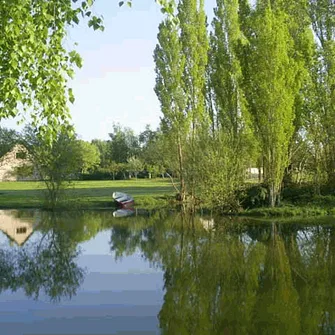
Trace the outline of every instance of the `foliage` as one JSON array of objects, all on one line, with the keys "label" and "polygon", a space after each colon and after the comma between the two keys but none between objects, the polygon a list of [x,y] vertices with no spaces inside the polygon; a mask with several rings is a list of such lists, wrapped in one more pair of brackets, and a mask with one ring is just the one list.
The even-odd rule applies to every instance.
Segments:
[{"label": "foliage", "polygon": [[71,129],[69,121],[70,117],[68,103],[74,101],[72,89],[68,87],[68,80],[74,77],[74,66],[81,67],[82,59],[75,50],[66,50],[64,46],[64,40],[66,36],[68,27],[79,23],[80,17],[89,17],[88,25],[94,28],[103,30],[102,19],[92,15],[90,9],[94,1],[90,0],[83,1],[80,6],[72,6],[76,1],[66,1],[44,0],[38,1],[24,0],[2,1],[0,5],[1,19],[0,28],[4,32],[0,49],[1,57],[0,66],[1,70],[0,85],[1,96],[0,115],[0,120],[17,116],[24,120],[29,114],[34,127],[38,128],[40,136],[44,136],[44,140],[50,142],[56,135],[58,131],[65,132]]},{"label": "foliage", "polygon": [[79,172],[83,169],[84,165],[81,149],[76,140],[68,136],[67,132],[58,134],[54,140],[52,145],[48,142],[46,138],[42,138],[38,136],[36,129],[30,127],[26,127],[23,136],[22,140],[29,153],[29,157],[36,170],[40,178],[45,184],[47,189],[46,198],[47,206],[52,208],[56,207],[61,198],[62,192],[69,184],[72,179],[76,178]]},{"label": "foliage", "polygon": [[110,163],[111,159],[111,154],[110,149],[111,149],[107,141],[96,139],[95,139],[91,141],[91,144],[95,146],[98,150],[100,155],[100,162],[99,166],[102,168],[106,168]]},{"label": "foliage", "polygon": [[313,99],[310,103],[309,118],[309,125],[312,132],[316,150],[314,156],[317,164],[316,169],[316,177],[320,174],[320,170],[326,172],[327,176],[327,182],[333,185],[335,178],[335,137],[332,129],[335,123],[334,97],[335,69],[335,25],[334,16],[335,4],[328,1],[321,0],[317,1],[310,1],[310,5],[309,12],[311,19],[313,30],[317,40],[316,46],[316,52],[313,65],[311,68],[311,73],[313,85],[312,94]]},{"label": "foliage", "polygon": [[179,20],[179,26],[175,27],[170,21],[166,20],[161,23],[159,28],[158,41],[154,55],[156,66],[156,82],[155,91],[160,101],[163,115],[162,124],[162,130],[165,135],[173,160],[170,164],[178,174],[180,182],[180,199],[184,200],[188,192],[193,198],[195,194],[195,187],[196,181],[192,172],[195,170],[196,160],[195,148],[196,138],[203,127],[207,127],[206,121],[204,91],[205,83],[204,79],[207,60],[208,43],[207,39],[206,24],[203,1],[191,0],[184,0],[179,2],[177,16]]},{"label": "foliage", "polygon": [[295,78],[297,69],[296,62],[290,55],[293,43],[283,10],[279,7],[272,8],[267,1],[259,1],[252,19],[253,27],[253,33],[249,40],[251,53],[247,58],[250,84],[247,88],[248,92],[247,98],[251,105],[251,112],[253,119],[255,133],[258,138],[261,147],[264,164],[265,181],[269,189],[269,204],[273,207],[279,199],[280,190],[285,168],[288,164],[288,148],[293,132],[294,109],[293,109],[296,90],[300,87],[296,85]]},{"label": "foliage", "polygon": [[14,130],[1,127],[0,128],[0,158],[9,151],[13,148],[13,146],[19,142],[19,134]]},{"label": "foliage", "polygon": [[113,126],[113,133],[109,134],[110,139],[109,143],[111,155],[111,159],[117,163],[127,163],[129,158],[138,154],[139,148],[138,138],[131,129],[126,127],[122,128],[119,124]]},{"label": "foliage", "polygon": [[91,170],[97,167],[100,163],[100,154],[98,148],[94,145],[89,143],[82,140],[77,140],[74,145],[78,146],[76,155],[80,156],[79,160],[80,172],[82,173],[86,173]]},{"label": "foliage", "polygon": [[199,143],[198,161],[200,166],[198,182],[200,196],[208,203],[225,211],[238,211],[240,205],[236,193],[243,184],[245,177],[245,172],[257,150],[252,134],[249,115],[243,89],[241,62],[239,58],[239,47],[246,42],[240,28],[238,14],[238,1],[217,1],[217,6],[214,10],[215,15],[212,23],[213,29],[210,35],[209,63],[207,70],[207,108],[211,122],[209,134],[204,134]]},{"label": "foliage", "polygon": [[127,167],[130,172],[134,173],[136,179],[138,174],[142,169],[143,171],[143,164],[141,160],[133,156],[134,157],[130,157],[128,161]]},{"label": "foliage", "polygon": [[13,175],[19,178],[19,179],[23,179],[30,178],[34,175],[34,166],[30,164],[26,164],[15,168],[13,172]]},{"label": "foliage", "polygon": [[[0,109],[0,120],[17,116],[23,120],[29,115],[32,120],[34,127],[39,129],[39,134],[49,141],[57,137],[57,132],[71,131],[69,107],[68,103],[74,101],[72,89],[68,87],[68,80],[74,77],[74,66],[81,67],[82,60],[79,54],[74,50],[67,51],[64,46],[64,40],[66,36],[68,27],[78,24],[81,18],[88,18],[88,26],[96,30],[104,30],[101,18],[93,15],[91,8],[95,0],[84,0],[77,4],[77,0],[68,0],[64,1],[48,0],[35,1],[27,0],[2,1],[0,6],[1,18],[1,31],[5,32],[0,46],[1,60],[0,65],[2,75],[0,79],[0,90],[2,94]],[[164,12],[171,15],[173,8],[173,2],[164,0],[156,1],[161,5]]]},{"label": "foliage", "polygon": [[177,28],[172,25],[170,21],[163,21],[159,27],[158,40],[159,44],[155,47],[154,56],[156,67],[156,82],[155,91],[161,104],[161,110],[163,114],[162,127],[165,142],[170,149],[163,153],[172,152],[173,161],[168,163],[177,171],[180,181],[180,192],[183,199],[186,195],[184,165],[184,154],[187,136],[186,132],[189,126],[189,117],[184,112],[186,102],[183,90],[182,78],[185,64],[185,55],[182,54],[182,49],[178,34]]},{"label": "foliage", "polygon": [[268,201],[268,192],[267,185],[261,184],[259,185],[254,185],[249,187],[245,187],[245,188],[239,192],[239,199],[242,206],[246,209],[262,207],[266,206]]},{"label": "foliage", "polygon": [[[263,170],[262,181],[267,186],[269,206],[279,205],[282,191],[285,199],[288,189],[312,180],[314,197],[326,193],[333,194],[335,173],[335,122],[334,101],[335,37],[334,3],[326,0],[269,1],[259,0],[252,3],[247,0],[217,0],[210,34],[208,34],[203,0],[179,0],[177,7],[173,0],[156,0],[167,16],[159,26],[158,43],[154,53],[156,68],[156,82],[155,91],[159,99],[163,116],[160,128],[154,131],[148,125],[138,137],[130,128],[115,125],[109,141],[93,140],[91,144],[76,139],[71,126],[68,103],[74,101],[72,90],[68,86],[68,81],[73,77],[75,65],[80,68],[82,61],[76,50],[65,50],[64,44],[67,28],[86,18],[93,29],[103,30],[101,18],[92,15],[93,0],[78,1],[14,0],[0,3],[1,25],[4,36],[0,44],[1,60],[0,90],[1,94],[0,119],[18,116],[22,119],[31,119],[35,130],[35,145],[41,145],[46,154],[56,156],[40,166],[60,164],[52,173],[64,170],[66,159],[72,167],[65,173],[59,172],[59,179],[69,180],[80,172],[101,178],[125,179],[132,173],[141,171],[142,176],[149,176],[168,171],[173,178],[178,177],[180,198],[185,201],[189,197],[222,209],[240,208],[239,193],[243,191],[247,168],[255,165]],[[0,128],[0,155],[5,154],[18,139],[14,131]],[[255,204],[264,201],[248,194],[248,199]],[[69,157],[59,153],[69,144]],[[131,5],[132,0],[118,3]],[[62,148],[57,144],[52,144],[63,140]],[[311,195],[306,190],[305,201]],[[288,196],[291,202],[296,196]]]}]

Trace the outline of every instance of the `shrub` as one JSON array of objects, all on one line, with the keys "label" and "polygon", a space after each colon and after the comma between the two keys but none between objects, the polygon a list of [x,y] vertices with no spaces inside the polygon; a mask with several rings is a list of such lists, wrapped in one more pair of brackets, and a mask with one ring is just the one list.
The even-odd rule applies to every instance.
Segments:
[{"label": "shrub", "polygon": [[260,184],[258,185],[254,185],[250,187],[245,188],[243,191],[240,191],[238,197],[244,209],[245,208],[251,208],[260,207],[264,206],[268,204],[268,191],[264,184]]}]

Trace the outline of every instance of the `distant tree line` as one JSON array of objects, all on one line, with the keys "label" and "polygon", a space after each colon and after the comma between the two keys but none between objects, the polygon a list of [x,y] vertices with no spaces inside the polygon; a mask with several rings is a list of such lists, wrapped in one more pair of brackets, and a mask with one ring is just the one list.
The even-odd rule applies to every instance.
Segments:
[{"label": "distant tree line", "polygon": [[[28,149],[31,159],[39,171],[41,178],[51,174],[55,175],[57,169],[60,180],[75,179],[114,179],[118,179],[163,177],[169,171],[167,163],[162,152],[164,151],[161,133],[160,129],[152,130],[148,124],[144,131],[137,135],[132,129],[118,125],[114,125],[113,132],[109,134],[109,140],[95,139],[89,142],[80,139],[77,135],[71,136],[66,132],[58,134],[52,146],[50,146],[47,140],[43,141],[36,129],[31,126],[26,126],[21,133],[11,129],[0,127],[0,157],[7,153],[17,143],[23,144]],[[55,169],[54,173],[49,169]]]}]

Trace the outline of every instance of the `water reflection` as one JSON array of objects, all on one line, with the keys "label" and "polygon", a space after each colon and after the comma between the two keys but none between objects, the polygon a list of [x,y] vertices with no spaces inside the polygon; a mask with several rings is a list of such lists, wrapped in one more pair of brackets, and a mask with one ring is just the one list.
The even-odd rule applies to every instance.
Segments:
[{"label": "water reflection", "polygon": [[[85,271],[76,264],[82,242],[93,239],[101,231],[110,231],[109,249],[112,255],[120,262],[131,254],[140,253],[144,262],[149,262],[152,267],[163,270],[164,299],[158,317],[161,334],[335,334],[335,233],[334,218],[323,221],[278,223],[274,222],[261,222],[244,219],[226,219],[156,211],[142,216],[116,217],[110,212],[82,212],[55,214],[41,213],[35,230],[39,233],[37,238],[19,248],[0,249],[0,290],[23,288],[28,297],[37,298],[41,289],[53,300],[75,295],[85,277]],[[7,232],[19,225],[13,220],[5,226]]]},{"label": "water reflection", "polygon": [[21,247],[29,238],[32,235],[34,228],[38,223],[38,221],[35,216],[33,212],[23,212],[21,216],[21,211],[15,210],[8,211],[0,210],[0,230],[9,238],[10,242],[14,242]]},{"label": "water reflection", "polygon": [[331,225],[313,225],[297,223],[277,224],[279,223],[257,224],[253,222],[220,219],[210,220],[180,214],[154,220],[145,227],[123,226],[114,226],[110,245],[118,258],[133,253],[138,247],[149,262],[164,269],[164,282],[165,292],[164,301],[159,316],[160,326],[163,334],[335,334],[334,293],[335,227]]},{"label": "water reflection", "polygon": [[[7,290],[16,291],[21,288],[28,297],[38,298],[41,290],[45,294],[53,301],[58,301],[63,297],[71,297],[75,294],[83,279],[84,275],[84,271],[77,266],[75,260],[79,252],[76,247],[76,243],[66,231],[56,224],[57,220],[55,215],[43,215],[38,225],[33,221],[27,222],[27,216],[23,219],[19,217],[17,211],[12,211],[1,215],[1,229],[5,232],[9,239],[14,239],[21,248],[2,248],[0,251],[0,292]],[[34,227],[39,230],[40,236],[30,243],[23,245],[31,235]],[[20,237],[20,233],[25,237]]]}]

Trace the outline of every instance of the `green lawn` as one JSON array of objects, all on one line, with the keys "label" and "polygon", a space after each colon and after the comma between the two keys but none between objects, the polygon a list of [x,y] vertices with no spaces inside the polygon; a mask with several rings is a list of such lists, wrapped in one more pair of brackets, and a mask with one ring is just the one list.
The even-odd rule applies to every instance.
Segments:
[{"label": "green lawn", "polygon": [[[115,191],[125,192],[131,194],[134,198],[137,205],[146,207],[155,206],[160,206],[166,204],[165,196],[172,196],[175,191],[168,180],[158,179],[148,180],[150,179],[126,180],[124,181],[79,181],[73,182],[69,188],[64,192],[64,203],[66,207],[75,208],[103,208],[113,206],[112,193]],[[44,201],[44,197],[45,185],[40,182],[0,182],[0,208],[39,208],[43,207]]]}]

